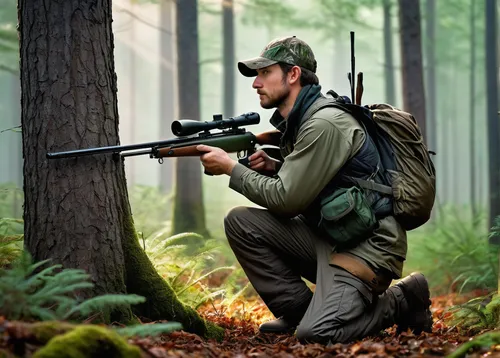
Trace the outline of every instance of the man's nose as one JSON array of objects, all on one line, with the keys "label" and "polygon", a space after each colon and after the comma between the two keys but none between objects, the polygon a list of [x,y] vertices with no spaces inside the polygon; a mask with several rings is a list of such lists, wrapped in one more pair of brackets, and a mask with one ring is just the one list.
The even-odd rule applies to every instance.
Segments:
[{"label": "man's nose", "polygon": [[258,76],[257,76],[253,82],[252,87],[255,88],[261,88],[262,86],[262,84]]}]

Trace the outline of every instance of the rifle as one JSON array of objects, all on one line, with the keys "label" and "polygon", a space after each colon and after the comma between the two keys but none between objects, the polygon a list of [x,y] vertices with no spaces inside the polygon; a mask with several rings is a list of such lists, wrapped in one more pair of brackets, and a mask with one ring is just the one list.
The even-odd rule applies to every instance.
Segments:
[{"label": "rifle", "polygon": [[351,101],[357,105],[361,105],[362,96],[364,88],[363,87],[363,73],[359,72],[357,75],[357,85],[354,78],[355,68],[355,48],[354,44],[355,40],[355,34],[353,30],[350,33],[351,57],[351,72],[348,73],[348,78],[350,83],[351,91]]},{"label": "rifle", "polygon": [[[53,159],[72,158],[100,154],[112,154],[114,160],[126,157],[142,155],[148,155],[162,164],[164,158],[174,157],[199,156],[203,154],[196,149],[197,145],[203,144],[220,148],[229,153],[238,153],[238,161],[245,166],[249,166],[248,157],[258,149],[276,150],[281,137],[281,131],[270,131],[255,135],[245,130],[242,126],[258,124],[260,120],[259,113],[250,112],[223,120],[222,115],[213,115],[213,121],[207,122],[186,119],[174,121],[171,126],[172,133],[179,138],[168,139],[160,141],[120,146],[109,146],[59,152],[46,152],[46,159]],[[222,130],[216,133],[210,132],[215,129]],[[242,151],[245,155],[241,155]]]}]

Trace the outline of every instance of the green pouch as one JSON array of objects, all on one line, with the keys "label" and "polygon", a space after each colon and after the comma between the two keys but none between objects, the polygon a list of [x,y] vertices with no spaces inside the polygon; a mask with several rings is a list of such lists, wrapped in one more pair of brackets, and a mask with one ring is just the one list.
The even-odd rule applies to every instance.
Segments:
[{"label": "green pouch", "polygon": [[321,208],[320,210],[321,218],[318,226],[324,230],[336,244],[352,246],[371,236],[378,223],[373,211],[366,201],[363,193],[359,187],[352,187],[350,188],[340,188],[320,201]]}]

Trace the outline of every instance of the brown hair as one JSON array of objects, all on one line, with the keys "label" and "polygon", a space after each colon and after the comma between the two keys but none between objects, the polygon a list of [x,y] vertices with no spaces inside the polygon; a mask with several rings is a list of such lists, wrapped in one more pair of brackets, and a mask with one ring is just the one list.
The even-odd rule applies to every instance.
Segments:
[{"label": "brown hair", "polygon": [[[303,87],[307,85],[315,85],[319,84],[319,80],[316,74],[313,72],[304,68],[300,67],[301,68],[300,85]],[[279,62],[278,64],[283,72],[283,76],[285,76],[295,65]]]}]

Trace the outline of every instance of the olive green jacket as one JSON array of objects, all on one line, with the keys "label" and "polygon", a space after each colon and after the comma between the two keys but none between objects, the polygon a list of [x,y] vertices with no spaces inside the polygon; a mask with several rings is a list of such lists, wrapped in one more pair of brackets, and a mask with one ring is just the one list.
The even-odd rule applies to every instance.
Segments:
[{"label": "olive green jacket", "polygon": [[[365,133],[355,119],[349,114],[337,108],[327,107],[316,112],[300,126],[291,152],[282,146],[283,163],[275,177],[265,176],[238,163],[232,170],[229,187],[247,197],[251,201],[279,215],[293,217],[304,212],[347,161],[354,156],[364,143]],[[384,268],[393,273],[395,278],[401,277],[403,264],[407,249],[406,233],[392,216],[381,219],[379,228],[374,232],[374,236],[347,251],[366,260],[375,268]]]}]

